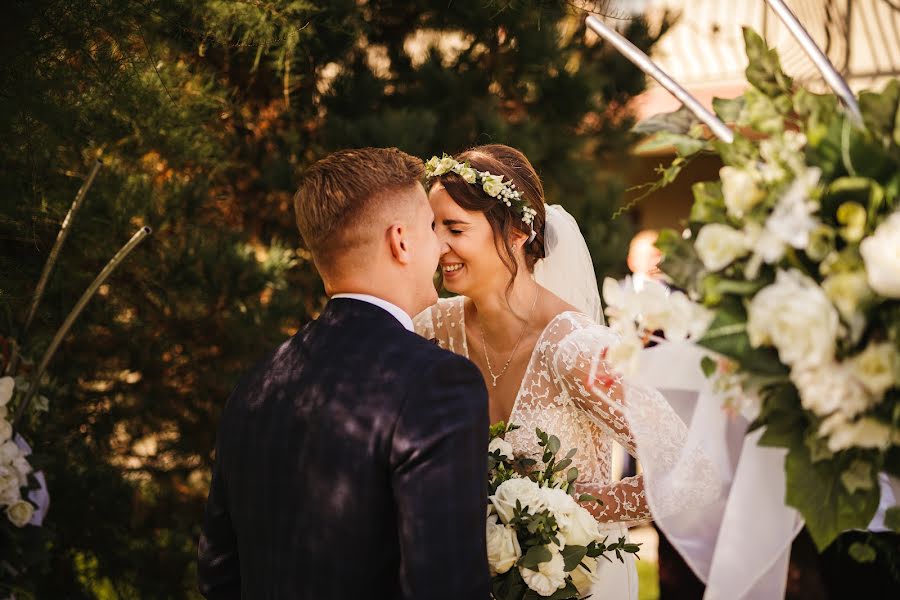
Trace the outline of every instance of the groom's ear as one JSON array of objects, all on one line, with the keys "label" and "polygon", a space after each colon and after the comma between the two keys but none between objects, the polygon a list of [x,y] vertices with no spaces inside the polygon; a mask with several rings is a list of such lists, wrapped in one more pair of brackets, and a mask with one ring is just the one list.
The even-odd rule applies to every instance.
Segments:
[{"label": "groom's ear", "polygon": [[404,225],[395,223],[390,226],[387,232],[388,242],[393,258],[403,265],[409,264],[411,259],[409,251],[408,240],[408,228]]}]

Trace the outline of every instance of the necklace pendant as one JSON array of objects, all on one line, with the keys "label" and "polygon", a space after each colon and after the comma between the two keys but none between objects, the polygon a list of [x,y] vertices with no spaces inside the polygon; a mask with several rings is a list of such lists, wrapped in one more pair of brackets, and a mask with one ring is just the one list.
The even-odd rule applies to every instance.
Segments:
[{"label": "necklace pendant", "polygon": [[497,386],[497,381],[502,374],[502,373],[499,375],[495,375],[492,373],[491,372],[491,376],[493,380],[492,382],[492,386],[495,387]]}]

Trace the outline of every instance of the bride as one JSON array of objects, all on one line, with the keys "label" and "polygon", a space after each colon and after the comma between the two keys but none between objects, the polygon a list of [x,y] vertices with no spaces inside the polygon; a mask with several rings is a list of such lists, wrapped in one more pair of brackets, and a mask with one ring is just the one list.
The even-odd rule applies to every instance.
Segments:
[{"label": "bride", "polygon": [[[657,392],[624,380],[606,367],[602,359],[617,342],[616,335],[603,325],[599,296],[590,256],[574,219],[559,206],[545,206],[541,181],[527,158],[515,148],[497,144],[476,147],[454,157],[432,158],[427,164],[429,198],[441,247],[440,269],[445,289],[458,295],[438,302],[415,318],[416,332],[475,362],[488,385],[490,422],[505,421],[521,427],[506,436],[518,454],[541,457],[534,434],[536,427],[560,437],[562,448],[578,448],[574,464],[580,472],[575,489],[602,500],[591,509],[603,532],[615,539],[628,533],[626,528],[652,518],[648,497],[648,483],[653,484],[654,509],[672,512],[713,501],[716,492],[710,465],[694,459],[689,469],[678,471],[690,480],[657,485],[644,479],[648,473],[663,473],[683,459],[687,428]],[[594,597],[637,599],[637,573],[632,555],[625,555],[625,563],[600,561],[595,572]],[[615,441],[644,463],[644,474],[613,481],[611,477],[612,445]]]}]

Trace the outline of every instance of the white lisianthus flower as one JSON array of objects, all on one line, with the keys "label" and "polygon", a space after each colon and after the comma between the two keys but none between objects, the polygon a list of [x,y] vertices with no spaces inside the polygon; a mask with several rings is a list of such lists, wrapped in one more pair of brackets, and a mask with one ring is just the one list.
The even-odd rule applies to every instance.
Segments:
[{"label": "white lisianthus flower", "polygon": [[545,509],[540,487],[532,480],[525,478],[514,478],[501,483],[494,495],[489,498],[503,522],[508,523],[512,519],[517,499],[523,508],[528,507],[531,513]]},{"label": "white lisianthus flower", "polygon": [[7,516],[11,523],[17,527],[24,527],[31,519],[34,512],[34,508],[32,504],[24,500],[19,500],[19,501],[7,507],[6,512]]},{"label": "white lisianthus flower", "polygon": [[819,436],[828,438],[828,447],[831,452],[838,452],[852,447],[865,448],[874,448],[885,450],[893,443],[898,443],[897,434],[892,435],[892,430],[889,425],[871,417],[864,417],[856,421],[849,421],[845,415],[837,413],[822,422],[819,428]]},{"label": "white lisianthus flower", "polygon": [[695,244],[695,249],[705,268],[710,271],[715,272],[722,270],[737,259],[747,254],[749,250],[746,236],[742,232],[725,225],[717,223],[713,223],[704,226],[699,232]]},{"label": "white lisianthus flower", "polygon": [[477,179],[477,173],[473,168],[464,166],[460,169],[458,174],[462,177],[463,180],[470,184],[474,184]]},{"label": "white lisianthus flower", "polygon": [[792,369],[790,377],[799,392],[803,408],[821,416],[827,416],[837,411],[848,417],[852,417],[863,412],[872,406],[873,400],[863,385],[854,375],[845,363],[830,362],[818,365],[798,365]]},{"label": "white lisianthus flower", "polygon": [[502,176],[489,175],[483,177],[483,189],[490,197],[497,197],[503,189],[502,180]]},{"label": "white lisianthus flower", "polygon": [[11,438],[13,430],[11,425],[4,417],[0,421],[0,443],[5,442]]},{"label": "white lisianthus flower", "polygon": [[501,438],[495,438],[489,443],[488,452],[492,453],[496,450],[500,450],[500,455],[504,457],[511,458],[514,456],[514,451],[512,445],[508,442]]},{"label": "white lisianthus flower", "polygon": [[778,270],[775,282],[758,292],[749,304],[747,330],[752,346],[773,345],[777,348],[781,361],[792,366],[796,364],[819,365],[832,361],[835,351],[835,341],[839,326],[839,318],[836,310],[820,287],[811,279],[797,270],[784,271]]},{"label": "white lisianthus flower", "polygon": [[27,485],[27,476],[33,470],[26,457],[20,454],[13,460],[12,465],[19,477],[20,487]]},{"label": "white lisianthus flower", "polygon": [[787,190],[779,199],[772,213],[766,220],[766,228],[786,244],[798,249],[805,249],[809,243],[810,234],[820,225],[820,221],[812,216],[818,209],[818,204],[810,199],[810,195],[817,185],[821,175],[821,170],[813,167],[805,170],[797,175]]},{"label": "white lisianthus flower", "polygon": [[891,343],[887,342],[880,343],[870,343],[863,352],[848,360],[852,370],[861,383],[874,396],[879,399],[883,396],[886,391],[892,387],[900,386],[900,357]]},{"label": "white lisianthus flower", "polygon": [[890,298],[900,298],[900,212],[895,212],[876,229],[874,234],[862,240],[859,248],[864,261],[870,287],[883,297]]},{"label": "white lisianthus flower", "polygon": [[504,574],[518,561],[522,554],[516,533],[514,528],[497,522],[498,517],[495,513],[488,517],[486,533],[488,562],[491,575]]},{"label": "white lisianthus flower", "polygon": [[586,596],[589,594],[598,574],[598,564],[597,559],[586,556],[582,559],[582,563],[569,573],[580,597]]},{"label": "white lisianthus flower", "polygon": [[765,197],[765,191],[759,188],[756,178],[753,174],[745,170],[729,166],[720,168],[719,174],[722,182],[722,191],[728,215],[738,218],[742,217]]},{"label": "white lisianthus flower", "polygon": [[567,540],[567,544],[586,546],[592,542],[601,538],[598,523],[587,509],[583,506],[576,504],[575,509],[571,514],[565,528],[561,531]]},{"label": "white lisianthus flower", "polygon": [[14,378],[9,376],[0,377],[0,406],[6,406],[12,397],[15,384]]},{"label": "white lisianthus flower", "polygon": [[539,564],[537,572],[524,567],[519,567],[523,579],[529,588],[542,596],[548,597],[565,586],[567,574],[564,569],[565,565],[564,560],[558,549],[553,546],[549,546],[552,558],[548,561]]}]

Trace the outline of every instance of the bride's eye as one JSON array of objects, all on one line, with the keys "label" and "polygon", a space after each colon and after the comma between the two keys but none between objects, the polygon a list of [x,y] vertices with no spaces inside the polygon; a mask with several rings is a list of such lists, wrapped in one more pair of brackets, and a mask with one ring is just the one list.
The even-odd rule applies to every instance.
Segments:
[{"label": "bride's eye", "polygon": [[463,233],[463,231],[461,230],[454,229],[450,229],[451,234],[457,235]]}]

